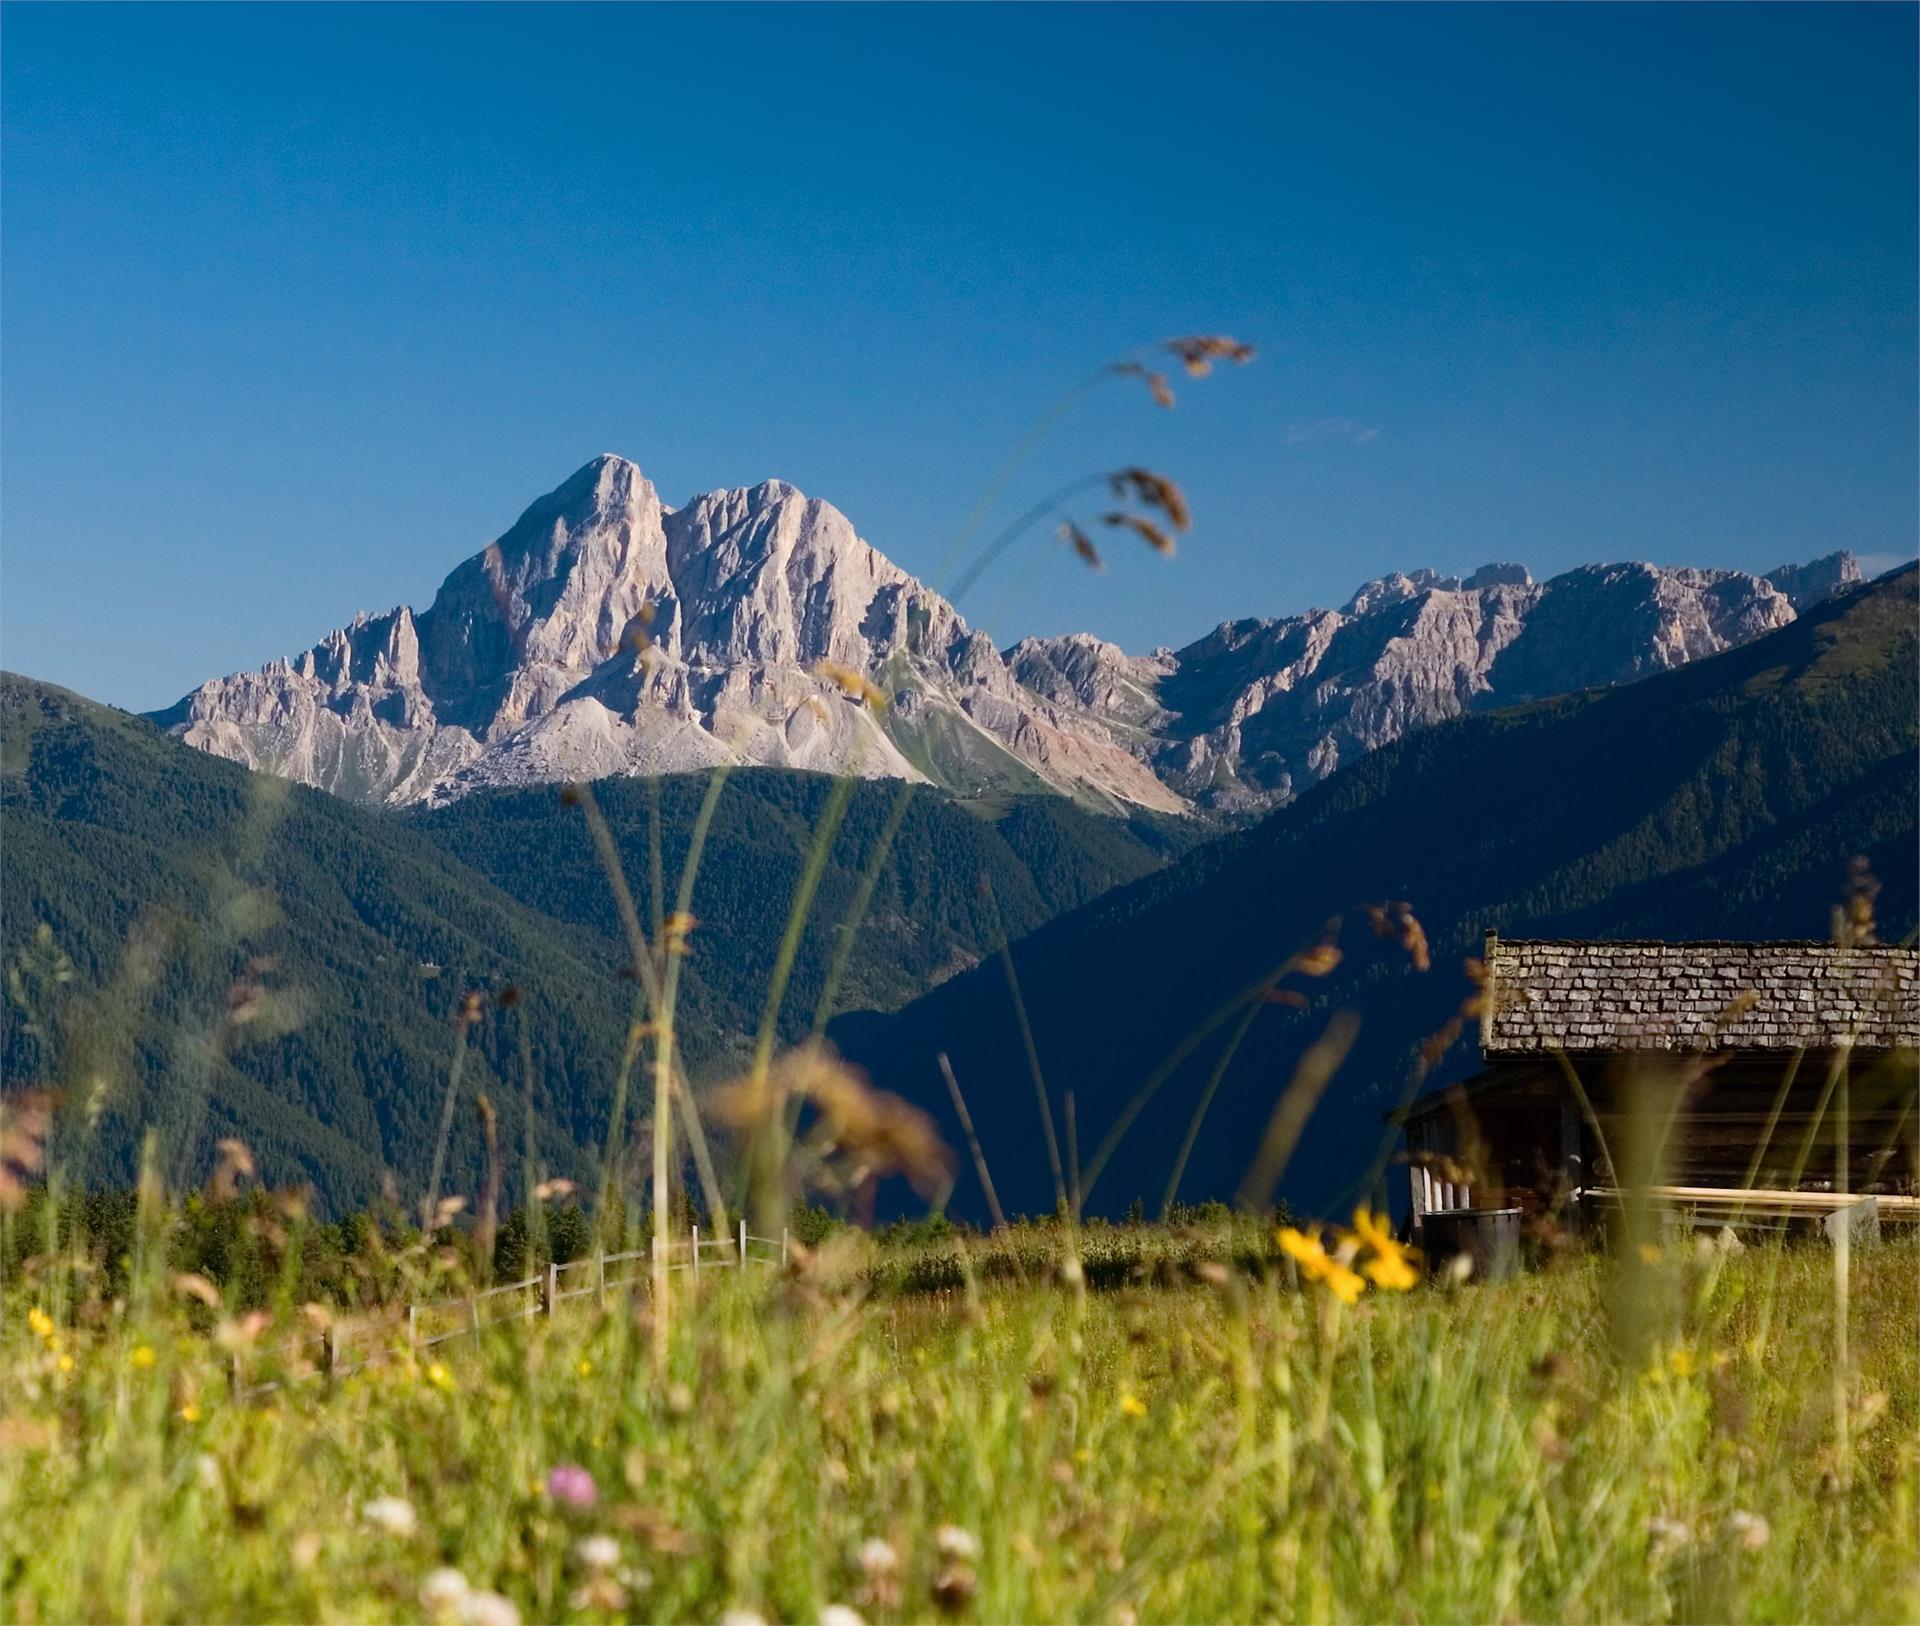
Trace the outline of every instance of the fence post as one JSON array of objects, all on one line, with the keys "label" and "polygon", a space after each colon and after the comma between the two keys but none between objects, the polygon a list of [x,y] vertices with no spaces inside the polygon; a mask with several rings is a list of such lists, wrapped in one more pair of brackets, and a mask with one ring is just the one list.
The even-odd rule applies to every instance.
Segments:
[{"label": "fence post", "polygon": [[1870,1195],[1828,1213],[1822,1221],[1823,1228],[1830,1242],[1839,1248],[1843,1238],[1849,1242],[1856,1238],[1863,1237],[1877,1240],[1879,1235],[1878,1203],[1876,1198]]},{"label": "fence post", "polygon": [[788,1238],[789,1232],[787,1227],[782,1228],[780,1261],[783,1268],[787,1265],[788,1258]]},{"label": "fence post", "polygon": [[337,1319],[328,1322],[323,1341],[324,1363],[325,1372],[330,1380],[336,1375],[339,1363],[338,1338],[339,1323]]},{"label": "fence post", "polygon": [[605,1275],[606,1251],[603,1245],[596,1256],[596,1284],[598,1304],[604,1310],[606,1299],[606,1279]]},{"label": "fence post", "polygon": [[742,1218],[739,1222],[739,1246],[738,1263],[743,1270],[747,1261],[747,1248],[748,1236],[746,1220]]},{"label": "fence post", "polygon": [[407,1337],[409,1352],[417,1355],[418,1348],[417,1305],[410,1302],[407,1307]]},{"label": "fence post", "polygon": [[697,1224],[691,1227],[691,1246],[692,1268],[697,1278],[700,1268],[699,1239],[699,1229]]},{"label": "fence post", "polygon": [[549,1319],[554,1315],[558,1292],[558,1264],[550,1260],[546,1272],[546,1287],[544,1299],[544,1313]]},{"label": "fence post", "polygon": [[478,1335],[480,1328],[480,1322],[476,1296],[470,1293],[467,1300],[469,1329],[472,1334]]}]

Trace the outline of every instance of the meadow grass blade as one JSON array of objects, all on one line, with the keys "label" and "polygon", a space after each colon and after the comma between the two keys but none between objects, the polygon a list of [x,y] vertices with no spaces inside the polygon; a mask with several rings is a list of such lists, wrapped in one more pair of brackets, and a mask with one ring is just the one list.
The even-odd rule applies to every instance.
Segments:
[{"label": "meadow grass blade", "polygon": [[998,953],[1021,1038],[1028,1072],[1034,1091],[1057,1200],[1060,1205],[1067,1204],[1067,1191],[1050,1102],[1037,1050],[1008,941],[1000,919],[991,886],[983,881],[983,892],[994,914],[995,934],[999,940]]},{"label": "meadow grass blade", "polygon": [[946,1052],[941,1052],[937,1060],[963,1130],[993,1225],[998,1231],[1006,1228],[1006,1222],[972,1118]]},{"label": "meadow grass blade", "polygon": [[430,1226],[439,1203],[439,1192],[461,1079],[468,1052],[468,1024],[463,1014],[455,1020],[454,1045],[431,1166],[422,1203],[422,1224]]},{"label": "meadow grass blade", "polygon": [[1255,1158],[1241,1184],[1237,1199],[1242,1209],[1263,1210],[1270,1206],[1273,1192],[1284,1171],[1307,1121],[1331,1079],[1344,1060],[1358,1030],[1359,1018],[1349,1010],[1335,1011],[1321,1035],[1303,1052],[1288,1086],[1278,1100]]},{"label": "meadow grass blade", "polygon": [[1237,1026],[1233,1029],[1197,1099],[1185,1133],[1175,1156],[1159,1212],[1163,1223],[1171,1214],[1186,1167],[1207,1112],[1233,1058],[1262,1007],[1258,1002],[1249,1002]]}]

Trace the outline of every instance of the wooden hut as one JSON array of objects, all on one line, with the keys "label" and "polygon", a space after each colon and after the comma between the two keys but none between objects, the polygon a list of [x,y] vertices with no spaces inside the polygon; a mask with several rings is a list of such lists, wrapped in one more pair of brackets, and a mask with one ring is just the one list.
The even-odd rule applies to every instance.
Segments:
[{"label": "wooden hut", "polygon": [[1426,1095],[1404,1112],[1413,1228],[1419,1233],[1436,1210],[1517,1208],[1578,1219],[1632,1186],[1707,1215],[1816,1215],[1878,1197],[1878,1213],[1919,1218],[1920,951],[1910,946],[1844,946],[1815,942],[1695,942],[1502,939],[1488,932],[1480,1032],[1482,1070],[1464,1083]]}]

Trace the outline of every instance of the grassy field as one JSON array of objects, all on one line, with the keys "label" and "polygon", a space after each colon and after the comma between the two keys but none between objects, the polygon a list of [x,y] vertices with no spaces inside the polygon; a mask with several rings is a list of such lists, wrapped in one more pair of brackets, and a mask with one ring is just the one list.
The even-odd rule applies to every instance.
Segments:
[{"label": "grassy field", "polygon": [[252,1382],[275,1374],[274,1345],[311,1318],[290,1304],[269,1327],[203,1303],[206,1291],[140,1262],[114,1302],[66,1303],[50,1271],[14,1282],[5,1307],[0,1532],[7,1620],[719,1619],[730,1611],[801,1622],[842,1607],[870,1620],[1920,1620],[1920,1259],[1909,1236],[1855,1254],[1843,1334],[1828,1249],[1571,1257],[1513,1283],[1366,1291],[1351,1306],[1321,1283],[1296,1285],[1279,1249],[1253,1268],[1211,1262],[1246,1249],[1244,1230],[1223,1248],[1161,1233],[1162,1268],[1113,1290],[1088,1290],[1065,1263],[981,1284],[961,1244],[942,1244],[970,1287],[882,1296],[867,1239],[842,1238],[790,1271],[678,1277],[667,1378],[656,1377],[641,1297],[520,1324],[332,1382],[316,1377],[246,1400],[230,1394],[230,1361]]}]

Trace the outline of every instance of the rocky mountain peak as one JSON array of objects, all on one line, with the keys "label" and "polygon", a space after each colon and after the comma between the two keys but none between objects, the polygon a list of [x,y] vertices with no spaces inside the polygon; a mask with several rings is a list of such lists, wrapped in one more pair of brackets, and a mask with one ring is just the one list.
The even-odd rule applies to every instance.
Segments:
[{"label": "rocky mountain peak", "polygon": [[1826,599],[1863,583],[1863,573],[1856,557],[1851,551],[1841,550],[1800,565],[1784,565],[1767,574],[1765,579],[1786,595],[1800,614]]},{"label": "rocky mountain peak", "polygon": [[1445,576],[1425,568],[1406,573],[1396,572],[1361,585],[1340,612],[1348,616],[1360,616],[1395,603],[1401,603],[1428,592],[1478,591],[1505,586],[1525,588],[1533,585],[1531,574],[1524,565],[1509,563],[1490,563],[1480,567],[1466,577]]},{"label": "rocky mountain peak", "polygon": [[[1860,577],[1845,553],[1760,576],[1629,563],[1588,566],[1538,584],[1521,564],[1486,564],[1462,579],[1420,568],[1366,582],[1341,610],[1229,622],[1187,647],[1138,657],[1088,633],[1023,640],[1001,653],[947,603],[865,541],[842,511],[779,480],[703,493],[670,510],[635,463],[609,452],[590,460],[448,575],[428,609],[358,617],[296,658],[207,683],[156,719],[193,745],[343,794],[384,804],[447,800],[481,786],[690,770],[730,761],[929,780],[963,793],[1054,788],[1092,803],[1248,815],[1280,803],[1368,750],[1464,711],[1631,679],[1744,643]],[[877,709],[846,693],[831,672],[858,674],[890,698]]]}]

